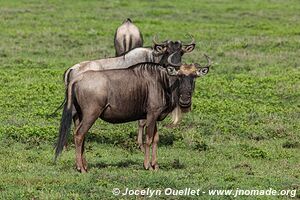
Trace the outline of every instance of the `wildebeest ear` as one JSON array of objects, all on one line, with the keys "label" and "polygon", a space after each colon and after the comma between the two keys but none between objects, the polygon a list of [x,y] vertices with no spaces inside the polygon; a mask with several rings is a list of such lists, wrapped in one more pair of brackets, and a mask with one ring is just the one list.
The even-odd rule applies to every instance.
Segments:
[{"label": "wildebeest ear", "polygon": [[154,48],[155,51],[159,53],[164,53],[166,51],[167,47],[164,45],[155,45]]},{"label": "wildebeest ear", "polygon": [[195,47],[195,44],[190,44],[188,45],[183,45],[182,47],[182,51],[185,53],[189,53],[193,51]]},{"label": "wildebeest ear", "polygon": [[174,67],[167,67],[167,73],[171,76],[176,76],[178,73]]},{"label": "wildebeest ear", "polygon": [[198,69],[196,73],[198,77],[199,76],[203,76],[206,75],[209,71],[209,67],[204,67],[199,69]]}]

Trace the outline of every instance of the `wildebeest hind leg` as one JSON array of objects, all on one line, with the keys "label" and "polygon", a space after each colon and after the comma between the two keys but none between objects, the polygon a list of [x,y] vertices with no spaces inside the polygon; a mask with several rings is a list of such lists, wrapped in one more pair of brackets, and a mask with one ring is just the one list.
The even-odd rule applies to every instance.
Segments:
[{"label": "wildebeest hind leg", "polygon": [[76,151],[75,149],[76,159],[76,164],[77,170],[83,173],[87,172],[86,171],[87,163],[85,159],[83,154],[84,150],[84,141],[85,135],[97,119],[100,115],[103,110],[103,109],[100,108],[90,107],[92,109],[84,110],[83,111],[82,120],[79,125],[74,135],[75,143]]},{"label": "wildebeest hind leg", "polygon": [[157,131],[157,124],[156,122],[153,136],[152,151],[152,156],[151,165],[154,170],[158,170],[159,168],[158,164],[157,163],[157,152],[159,137],[159,135]]},{"label": "wildebeest hind leg", "polygon": [[[80,126],[81,122],[80,118],[82,118],[82,116],[78,116],[80,115],[76,113],[73,117],[73,121],[75,126],[75,130]],[[87,170],[87,163],[85,158],[83,154],[84,150],[84,146],[85,140],[84,138],[83,145],[82,160],[84,169]],[[75,135],[76,131],[75,131],[74,134],[74,142],[75,140]]]},{"label": "wildebeest hind leg", "polygon": [[146,120],[139,120],[138,123],[138,135],[137,142],[142,152],[145,152],[144,144],[143,143],[143,139],[144,131],[146,123]]},{"label": "wildebeest hind leg", "polygon": [[150,164],[150,145],[152,144],[154,131],[155,130],[156,120],[158,118],[154,116],[156,115],[149,115],[148,117],[147,115],[146,131],[146,135],[145,150],[144,167],[146,170],[150,169],[151,171],[152,167]]}]

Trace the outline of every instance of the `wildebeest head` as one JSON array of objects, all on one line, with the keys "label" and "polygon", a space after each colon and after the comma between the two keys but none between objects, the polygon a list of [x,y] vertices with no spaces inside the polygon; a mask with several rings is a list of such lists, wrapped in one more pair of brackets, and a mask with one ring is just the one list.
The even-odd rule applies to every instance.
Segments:
[{"label": "wildebeest head", "polygon": [[182,44],[182,42],[178,40],[179,41],[172,41],[168,40],[161,43],[160,43],[156,41],[156,37],[153,38],[153,39],[155,55],[160,56],[158,55],[162,55],[162,60],[161,58],[160,64],[164,66],[170,66],[177,67],[177,68],[181,66],[181,57],[182,57],[184,53],[188,53],[193,51],[195,47],[195,41],[193,37],[192,40],[189,44]]},{"label": "wildebeest head", "polygon": [[211,62],[208,56],[205,55],[206,59],[207,59],[208,63],[206,66],[202,67],[198,64],[197,63],[193,64],[184,64],[180,66],[179,70],[175,70],[175,68],[173,67],[167,67],[168,74],[172,76],[177,76],[178,78],[179,83],[178,90],[178,105],[179,105],[181,109],[186,110],[186,111],[190,109],[192,102],[192,94],[194,90],[195,86],[195,79],[198,77],[206,75],[208,73]]}]

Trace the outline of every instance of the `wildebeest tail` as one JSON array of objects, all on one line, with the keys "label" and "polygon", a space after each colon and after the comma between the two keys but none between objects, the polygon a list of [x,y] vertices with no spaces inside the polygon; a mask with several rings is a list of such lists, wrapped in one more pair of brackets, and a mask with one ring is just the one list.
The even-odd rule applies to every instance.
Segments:
[{"label": "wildebeest tail", "polygon": [[66,101],[66,98],[64,98],[63,102],[54,110],[56,111],[51,112],[53,113],[47,116],[51,117],[55,116],[55,115],[59,109],[60,111],[61,107],[62,109]]},{"label": "wildebeest tail", "polygon": [[128,22],[132,23],[132,20],[129,18],[126,19],[122,22],[124,23]]},{"label": "wildebeest tail", "polygon": [[[70,74],[73,69],[69,69],[65,71],[63,77],[65,84],[66,89],[68,85],[68,84],[70,80],[69,81],[70,77]],[[56,113],[57,111],[61,109],[64,105],[66,101],[66,96],[63,101],[55,110],[55,111],[51,114],[47,116],[53,117]]]},{"label": "wildebeest tail", "polygon": [[55,161],[59,155],[62,151],[65,145],[67,140],[67,136],[69,135],[71,127],[72,119],[72,107],[74,95],[73,88],[73,84],[71,83],[68,87],[66,91],[66,102],[64,103],[64,107],[61,120],[58,138],[55,149]]},{"label": "wildebeest tail", "polygon": [[65,71],[63,76],[66,89],[68,86],[69,81],[70,83],[70,77],[71,71],[74,69],[70,68],[69,69]]}]

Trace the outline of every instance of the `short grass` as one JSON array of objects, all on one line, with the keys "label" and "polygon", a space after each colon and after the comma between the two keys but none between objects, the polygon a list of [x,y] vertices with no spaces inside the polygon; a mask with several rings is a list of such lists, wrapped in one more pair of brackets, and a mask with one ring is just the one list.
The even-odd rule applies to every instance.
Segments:
[{"label": "short grass", "polygon": [[[8,199],[116,199],[111,190],[117,188],[144,189],[142,188],[161,189],[169,188],[180,189],[188,187],[205,191],[212,189],[297,189],[299,199],[300,177],[300,3],[296,0],[244,1],[133,1],[29,1],[1,0],[0,5],[0,138],[0,198]],[[210,55],[214,64],[207,76],[197,80],[196,89],[193,99],[193,111],[185,115],[179,126],[169,127],[169,119],[159,124],[160,136],[159,161],[161,171],[155,172],[144,171],[142,166],[143,154],[136,149],[136,123],[117,125],[108,124],[99,120],[91,130],[88,136],[86,153],[90,169],[88,174],[83,175],[76,172],[74,168],[74,146],[70,145],[55,165],[53,161],[53,144],[57,136],[60,116],[48,117],[64,98],[63,71],[77,62],[113,56],[113,35],[116,28],[127,17],[132,18],[142,31],[146,46],[150,46],[152,36],[158,33],[160,40],[168,39],[188,41],[187,33],[191,33],[197,40],[196,51],[184,56],[184,62],[204,62],[203,53]],[[288,197],[275,196],[249,197],[243,196],[238,199],[283,199]],[[199,199],[232,199],[232,196],[211,196],[202,193]],[[166,199],[187,199],[196,197],[176,196],[161,196]],[[121,198],[144,199],[141,195]]]}]

